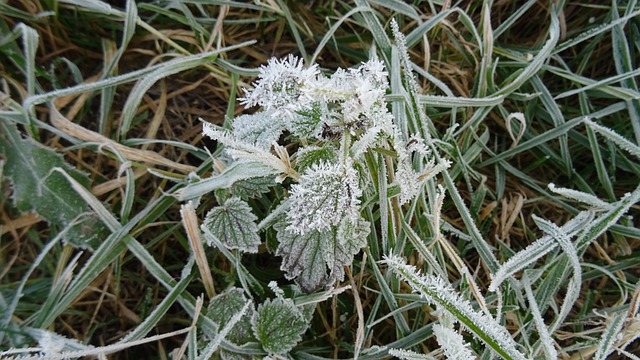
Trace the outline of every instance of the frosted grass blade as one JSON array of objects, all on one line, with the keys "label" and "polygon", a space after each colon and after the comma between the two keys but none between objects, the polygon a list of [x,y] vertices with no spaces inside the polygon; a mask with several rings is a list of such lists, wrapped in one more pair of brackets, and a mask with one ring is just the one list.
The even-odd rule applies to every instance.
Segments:
[{"label": "frosted grass blade", "polygon": [[517,348],[517,345],[506,329],[492,318],[473,309],[471,303],[464,299],[450,286],[445,284],[443,280],[427,274],[421,276],[414,267],[406,264],[400,257],[386,257],[384,261],[394,273],[406,281],[414,291],[419,292],[427,302],[441,306],[454,317],[468,328],[477,338],[481,340],[496,352],[506,359],[527,359]]}]

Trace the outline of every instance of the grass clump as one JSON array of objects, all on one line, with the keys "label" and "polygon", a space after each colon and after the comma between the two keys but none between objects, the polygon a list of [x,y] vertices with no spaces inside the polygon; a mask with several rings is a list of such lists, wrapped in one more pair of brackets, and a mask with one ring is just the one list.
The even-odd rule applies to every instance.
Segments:
[{"label": "grass clump", "polygon": [[9,358],[134,357],[208,359],[296,358],[422,359],[439,358],[636,358],[640,291],[637,214],[640,195],[640,94],[638,90],[638,4],[633,1],[596,6],[571,3],[510,2],[420,3],[357,0],[354,5],[338,2],[166,2],[110,4],[102,1],[12,2],[0,4],[0,67],[1,81],[0,166],[2,186],[2,261],[0,287],[0,356]]}]

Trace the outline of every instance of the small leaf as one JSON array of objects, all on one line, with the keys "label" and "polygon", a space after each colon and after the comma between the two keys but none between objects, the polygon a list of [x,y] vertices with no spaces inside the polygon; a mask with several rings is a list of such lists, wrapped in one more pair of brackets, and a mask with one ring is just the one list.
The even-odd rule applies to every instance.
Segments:
[{"label": "small leaf", "polygon": [[243,115],[236,118],[233,123],[233,135],[238,140],[262,148],[267,149],[271,148],[272,143],[277,142],[280,136],[285,129],[285,125],[282,116],[276,116],[272,110],[265,112],[260,112],[249,115]]},{"label": "small leaf", "polygon": [[301,339],[301,335],[307,330],[307,323],[301,311],[295,305],[292,300],[288,299],[277,298],[272,300],[268,300],[259,306],[257,311],[252,318],[252,322],[254,334],[261,344],[264,350],[272,354],[281,354],[289,352]]},{"label": "small leaf", "polygon": [[[216,207],[209,211],[206,216],[202,227],[205,227],[225,245],[228,249],[238,249],[244,252],[257,253],[261,241],[258,235],[258,229],[256,223],[257,218],[251,211],[251,209],[247,203],[239,198],[234,197],[225,201],[224,205]],[[208,245],[213,246],[211,242],[207,240]]]},{"label": "small leaf", "polygon": [[5,177],[9,178],[13,186],[13,201],[16,208],[22,212],[34,212],[41,216],[50,223],[63,228],[70,226],[65,238],[65,242],[81,248],[94,249],[106,234],[106,228],[90,210],[83,198],[75,191],[63,175],[52,169],[61,168],[81,183],[87,184],[88,180],[86,176],[67,165],[59,154],[29,138],[23,139],[15,126],[7,122],[0,122],[0,158],[4,158],[6,162],[3,171]]},{"label": "small leaf", "polygon": [[289,279],[296,279],[296,281],[305,292],[311,292],[323,286],[332,285],[335,281],[344,279],[344,267],[351,264],[354,256],[366,243],[366,238],[370,231],[368,222],[360,217],[354,222],[344,218],[340,224],[324,231],[314,230],[302,235],[293,233],[286,227],[286,223],[280,223],[273,227],[277,230],[280,243],[275,255],[283,257],[281,269],[286,272],[285,276]]},{"label": "small leaf", "polygon": [[245,199],[257,198],[261,196],[261,195],[270,191],[270,187],[276,185],[275,181],[273,176],[262,176],[236,181],[228,190],[235,196]]},{"label": "small leaf", "polygon": [[298,150],[296,160],[296,166],[298,171],[301,172],[309,168],[314,164],[321,163],[327,163],[334,162],[338,160],[338,156],[335,149],[333,148],[327,143],[323,147],[311,146],[306,147]]},{"label": "small leaf", "polygon": [[[227,325],[231,318],[241,310],[248,300],[244,294],[244,290],[240,288],[232,288],[212,298],[207,311],[207,315],[221,328]],[[251,326],[251,319],[255,311],[251,306],[241,318],[232,328],[225,338],[236,345],[241,345],[252,340],[253,336]]]}]

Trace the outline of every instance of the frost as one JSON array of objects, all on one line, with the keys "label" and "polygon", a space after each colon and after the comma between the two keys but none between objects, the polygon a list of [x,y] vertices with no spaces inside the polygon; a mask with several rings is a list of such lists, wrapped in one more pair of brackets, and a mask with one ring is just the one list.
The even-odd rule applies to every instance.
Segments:
[{"label": "frost", "polygon": [[[256,223],[257,218],[251,211],[251,209],[247,203],[239,198],[233,197],[225,201],[224,205],[215,207],[207,213],[202,228],[206,227],[212,234],[222,241],[225,246],[230,249],[238,249],[244,252],[257,253],[261,240],[258,234],[258,229]],[[208,245],[213,246],[211,240],[207,239]]]},{"label": "frost", "polygon": [[273,143],[277,141],[282,133],[286,128],[286,124],[281,116],[274,116],[272,112],[259,112],[251,115],[243,115],[236,118],[233,123],[233,135],[239,141],[254,145],[260,148],[269,149]]},{"label": "frost", "polygon": [[[233,317],[243,309],[248,300],[244,294],[244,290],[240,288],[232,288],[212,298],[207,310],[207,314],[221,329],[227,325]],[[253,336],[251,326],[251,319],[255,311],[253,307],[249,307],[239,320],[230,330],[226,337],[227,340],[235,344],[240,345],[252,340]]]},{"label": "frost", "polygon": [[529,277],[526,272],[523,277],[523,285],[527,298],[533,319],[540,335],[540,340],[542,344],[545,355],[547,359],[553,359],[557,358],[557,352],[554,346],[553,340],[549,331],[546,326],[532,290]]},{"label": "frost", "polygon": [[576,248],[570,240],[570,236],[563,230],[551,222],[534,216],[534,220],[540,229],[557,241],[562,250],[565,252],[573,269],[573,276],[568,285],[564,300],[559,313],[549,331],[554,332],[567,317],[573,306],[580,296],[580,291],[582,280],[582,275],[580,261]]},{"label": "frost", "polygon": [[461,334],[452,329],[445,327],[440,324],[435,324],[433,327],[433,331],[436,336],[437,341],[443,350],[447,359],[454,360],[465,360],[477,358],[469,348],[469,344],[465,342]]},{"label": "frost", "polygon": [[[225,145],[227,154],[235,160],[239,160],[251,162],[256,162],[267,166],[281,173],[286,176],[291,175],[295,177],[295,173],[287,159],[284,159],[271,153],[266,149],[240,141],[226,131],[216,129],[212,124],[206,123],[203,126],[203,134],[208,136],[213,139],[218,141]],[[273,147],[277,150],[278,148],[277,144]]]},{"label": "frost", "polygon": [[587,117],[585,117],[584,122],[594,130],[611,141],[630,154],[640,159],[640,147],[625,138],[614,131],[608,128],[598,124],[592,121]]},{"label": "frost", "polygon": [[549,183],[548,188],[553,192],[559,194],[563,196],[583,203],[594,207],[599,210],[607,210],[611,209],[611,204],[601,200],[593,195],[584,192],[566,188],[560,187],[556,187],[554,183]]},{"label": "frost", "polygon": [[471,303],[463,297],[442,279],[428,274],[419,274],[414,266],[408,265],[400,257],[385,257],[385,262],[397,275],[405,280],[414,291],[419,293],[428,302],[442,307],[471,331],[476,337],[484,342],[503,357],[525,360],[525,356],[516,348],[517,345],[506,328],[501,325],[491,317],[473,309]]},{"label": "frost", "polygon": [[343,267],[351,264],[353,257],[366,243],[366,238],[370,231],[368,222],[360,217],[353,222],[344,218],[339,225],[324,231],[314,230],[301,235],[289,230],[284,222],[273,227],[278,231],[279,244],[275,255],[283,257],[281,268],[288,279],[296,279],[296,281],[305,292],[311,292],[321,287],[331,285],[337,280],[341,281],[344,277]]},{"label": "frost", "polygon": [[304,68],[303,60],[289,54],[287,58],[280,60],[274,58],[270,59],[267,65],[260,68],[259,80],[253,83],[254,89],[250,91],[245,90],[245,97],[240,100],[247,108],[258,105],[267,110],[275,109],[276,113],[274,115],[281,113],[291,114],[302,109],[305,104],[311,101],[311,98],[306,95],[303,87],[309,82],[313,80],[320,74],[316,64],[308,68]]},{"label": "frost", "polygon": [[409,350],[397,349],[389,349],[388,354],[402,360],[434,360],[435,358],[429,355],[420,354]]},{"label": "frost", "polygon": [[308,325],[300,309],[295,305],[291,299],[276,298],[272,300],[268,300],[259,306],[252,318],[252,327],[254,335],[260,342],[264,350],[271,354],[284,354],[291,350],[301,339],[302,334],[306,331]]},{"label": "frost", "polygon": [[[494,291],[510,276],[532,264],[555,248],[557,244],[550,235],[545,235],[528,246],[523,250],[517,253],[504,263],[492,277],[491,283],[488,289],[490,291]],[[583,227],[590,223],[593,218],[593,212],[587,211],[583,211],[571,220],[561,227],[562,231],[570,237],[583,230]]]},{"label": "frost", "polygon": [[313,230],[326,230],[337,224],[344,218],[352,220],[359,218],[360,197],[362,193],[358,183],[359,179],[358,174],[352,166],[326,163],[322,162],[313,165],[304,172],[300,178],[299,183],[292,186],[290,194],[290,208],[288,212],[289,231],[301,235]]}]

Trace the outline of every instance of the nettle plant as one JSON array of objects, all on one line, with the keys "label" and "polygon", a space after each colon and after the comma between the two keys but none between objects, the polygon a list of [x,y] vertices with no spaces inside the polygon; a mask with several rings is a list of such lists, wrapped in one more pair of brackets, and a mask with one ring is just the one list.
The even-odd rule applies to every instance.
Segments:
[{"label": "nettle plant", "polygon": [[[247,90],[242,102],[248,107],[259,105],[263,110],[251,115],[240,116],[233,122],[231,130],[220,129],[206,123],[203,133],[224,145],[225,153],[232,165],[262,166],[264,171],[276,174],[268,178],[272,185],[291,179],[287,197],[275,211],[273,224],[279,243],[275,253],[283,259],[281,268],[289,279],[294,279],[303,291],[310,292],[344,279],[344,266],[350,265],[354,256],[366,243],[372,224],[361,215],[363,193],[373,194],[376,190],[373,180],[367,172],[366,155],[379,148],[392,153],[397,159],[396,177],[402,203],[409,201],[419,190],[421,181],[437,172],[433,161],[426,162],[423,174],[415,172],[411,163],[414,152],[425,159],[430,155],[421,138],[403,139],[394,122],[384,97],[388,89],[387,74],[381,61],[375,58],[349,70],[339,69],[329,77],[322,75],[316,65],[305,67],[300,59],[290,56],[281,60],[273,59],[260,69],[260,75],[252,90]],[[232,191],[222,205],[210,210],[204,222],[205,234],[215,235],[227,248],[256,253],[261,242],[255,217],[246,201]],[[286,146],[280,145],[277,140],[285,133],[295,141]]]},{"label": "nettle plant", "polygon": [[[424,111],[424,99],[419,94],[402,33],[391,23],[396,43],[392,46],[387,68],[374,54],[368,61],[350,69],[339,69],[327,76],[315,65],[307,66],[295,56],[271,60],[260,69],[259,78],[241,100],[248,108],[261,107],[257,113],[237,117],[227,129],[205,124],[203,133],[224,146],[213,160],[216,175],[190,183],[177,193],[178,199],[194,201],[214,191],[218,205],[207,213],[201,228],[206,243],[216,247],[229,261],[242,287],[233,287],[212,299],[206,315],[218,325],[220,332],[208,336],[203,358],[213,354],[225,338],[220,354],[224,358],[250,358],[257,355],[287,357],[310,326],[315,305],[347,289],[339,286],[356,255],[365,247],[361,268],[370,270],[380,284],[380,295],[390,304],[391,312],[374,323],[393,317],[399,326],[410,330],[392,291],[400,291],[399,278],[418,294],[408,306],[432,306],[434,322],[429,330],[448,359],[488,358],[523,359],[541,356],[551,359],[559,355],[552,334],[563,325],[580,294],[581,274],[580,256],[590,244],[620,219],[640,198],[640,188],[613,203],[606,203],[589,194],[549,184],[549,191],[589,206],[562,226],[537,217],[532,218],[544,235],[501,265],[476,225],[453,181],[461,163],[449,171],[451,164],[442,154],[455,155],[454,127],[440,137]],[[280,258],[283,274],[297,285],[269,283],[274,298],[258,303],[257,298],[269,298],[262,285],[239,261],[243,253],[256,253],[265,249]],[[442,231],[467,239],[491,273],[490,296],[486,298],[471,271]],[[388,346],[362,349],[366,335],[358,335],[353,347],[353,357],[381,358],[391,355],[404,359],[431,359],[430,355],[410,352],[404,338]],[[596,358],[604,359],[612,350],[622,326],[623,313],[612,322],[600,341]],[[530,309],[531,320],[514,336],[507,328],[503,309]],[[446,188],[465,225],[465,234],[441,219]],[[545,55],[542,51],[513,83],[499,93],[516,90],[541,65]],[[618,136],[585,118],[584,124],[634,154],[640,151]],[[269,213],[260,218],[253,213],[252,200],[268,194]],[[528,268],[549,254],[550,273],[545,276],[543,271]],[[429,246],[411,226],[415,220],[427,229]],[[551,325],[546,324],[542,314],[554,306],[559,309]],[[555,297],[571,274],[561,307],[555,306]],[[550,51],[558,33],[558,23],[554,21],[551,37],[544,51]],[[420,266],[409,264],[402,256],[418,254]],[[541,302],[534,290],[534,283],[549,293]],[[449,280],[449,270],[454,268],[460,276],[454,283]],[[367,333],[362,313],[358,333]],[[426,96],[432,101],[448,102],[443,96]],[[383,275],[378,266],[385,266],[395,277]],[[267,232],[275,233],[276,242],[268,241]],[[448,99],[455,106],[465,98]],[[528,336],[533,332],[540,334],[536,341]],[[519,281],[513,275],[523,272]]]},{"label": "nettle plant", "polygon": [[[183,190],[181,197],[191,198],[214,186],[225,187],[214,192],[219,204],[208,212],[201,227],[207,245],[243,253],[257,253],[262,242],[259,232],[271,227],[277,234],[276,255],[283,260],[280,267],[287,279],[294,280],[302,294],[330,288],[345,277],[344,267],[351,265],[355,255],[366,245],[368,236],[375,226],[364,214],[363,201],[377,197],[380,178],[373,154],[377,152],[393,159],[393,187],[401,205],[413,199],[425,181],[450,165],[446,160],[436,164],[422,138],[415,136],[405,137],[395,124],[385,97],[389,91],[388,75],[384,65],[376,56],[354,68],[337,70],[329,76],[323,74],[317,65],[305,66],[301,59],[291,55],[283,59],[272,59],[260,69],[260,76],[240,101],[248,108],[258,106],[262,109],[254,114],[238,116],[232,123],[230,130],[205,123],[203,133],[223,145],[224,149],[214,161],[214,166],[230,180],[224,184],[217,184],[218,177],[202,180]],[[238,345],[257,340],[269,354],[283,354],[292,349],[308,327],[314,309],[297,306],[271,283],[277,298],[246,310],[228,339]],[[208,313],[223,326],[227,325],[234,311],[239,311],[248,300],[239,288],[233,288],[213,299]],[[257,197],[278,185],[286,189],[286,197],[259,223],[248,202],[250,198]],[[252,282],[246,272],[239,275],[242,282]],[[238,263],[238,272],[243,273],[242,265]],[[280,141],[283,137],[288,140],[285,146]]]}]

